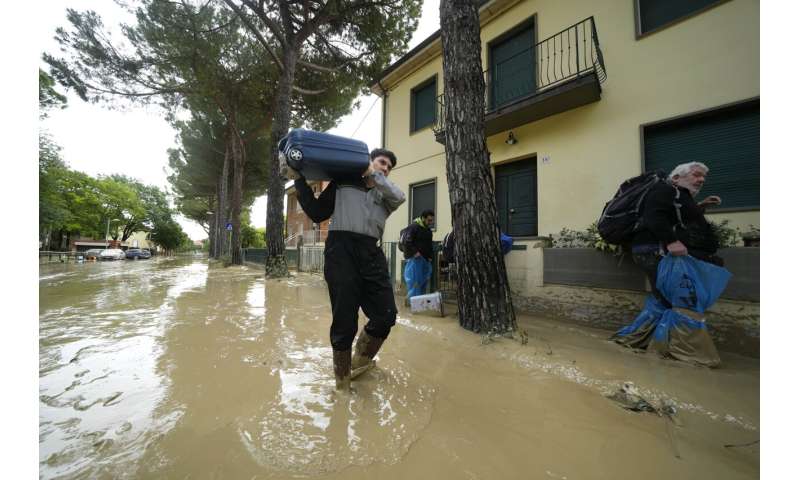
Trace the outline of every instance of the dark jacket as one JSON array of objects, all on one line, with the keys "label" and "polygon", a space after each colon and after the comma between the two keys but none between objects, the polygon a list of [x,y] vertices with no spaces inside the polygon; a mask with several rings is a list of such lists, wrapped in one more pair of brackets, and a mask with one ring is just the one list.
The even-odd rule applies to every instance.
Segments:
[{"label": "dark jacket", "polygon": [[645,196],[642,217],[642,230],[636,233],[632,243],[633,247],[659,244],[664,246],[677,240],[681,241],[687,248],[690,255],[706,261],[718,251],[719,245],[717,237],[704,215],[705,211],[704,207],[698,206],[690,192],[682,187],[676,187],[666,183],[659,183]]},{"label": "dark jacket", "polygon": [[350,182],[330,182],[317,199],[304,178],[297,178],[294,183],[301,207],[313,222],[318,223],[330,218],[329,231],[349,231],[377,239],[382,237],[386,220],[390,214],[405,201],[405,194],[379,171],[371,174],[375,184],[375,188],[367,188],[364,179]]},{"label": "dark jacket", "polygon": [[424,221],[420,219],[416,219],[409,226],[409,231],[408,242],[406,243],[404,253],[406,258],[412,258],[418,251],[425,259],[432,260],[433,254],[432,231],[427,225],[424,225]]}]

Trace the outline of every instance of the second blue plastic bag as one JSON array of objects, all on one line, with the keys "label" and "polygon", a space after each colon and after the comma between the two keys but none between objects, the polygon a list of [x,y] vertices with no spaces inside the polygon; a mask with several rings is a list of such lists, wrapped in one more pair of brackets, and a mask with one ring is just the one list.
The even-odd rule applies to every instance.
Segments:
[{"label": "second blue plastic bag", "polygon": [[424,294],[426,292],[428,279],[430,278],[432,271],[431,263],[423,257],[414,257],[407,260],[404,271],[404,278],[407,288],[409,298],[415,296]]},{"label": "second blue plastic bag", "polygon": [[690,256],[676,256],[668,255],[660,261],[658,268],[657,288],[674,307],[686,308],[703,314],[710,306],[714,304],[726,287],[732,273],[724,268],[702,261]]}]

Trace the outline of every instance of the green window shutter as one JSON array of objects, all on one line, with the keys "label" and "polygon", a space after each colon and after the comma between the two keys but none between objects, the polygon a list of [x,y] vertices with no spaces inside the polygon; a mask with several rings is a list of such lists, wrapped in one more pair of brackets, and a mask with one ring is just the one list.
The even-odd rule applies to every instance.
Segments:
[{"label": "green window shutter", "polygon": [[410,221],[420,216],[423,210],[429,209],[435,212],[435,198],[436,192],[435,185],[435,181],[425,183],[411,186],[411,217]]},{"label": "green window shutter", "polygon": [[534,31],[532,26],[523,30],[498,44],[491,46],[490,97],[491,103],[490,108],[494,109],[516,99],[529,95],[535,91]]},{"label": "green window shutter", "polygon": [[694,161],[704,163],[710,170],[704,186],[697,197],[704,198],[709,195],[718,195],[723,199],[720,208],[758,209],[760,205],[759,175],[760,167],[759,131],[760,125],[760,103],[756,100],[745,105],[644,128],[645,156],[645,170],[661,169],[668,173],[679,164]]},{"label": "green window shutter", "polygon": [[700,10],[721,2],[721,0],[638,0],[638,7],[640,22],[641,33],[643,34],[656,29],[669,23],[690,15]]},{"label": "green window shutter", "polygon": [[436,84],[435,79],[426,84],[412,91],[412,132],[431,125],[435,122],[436,92]]}]

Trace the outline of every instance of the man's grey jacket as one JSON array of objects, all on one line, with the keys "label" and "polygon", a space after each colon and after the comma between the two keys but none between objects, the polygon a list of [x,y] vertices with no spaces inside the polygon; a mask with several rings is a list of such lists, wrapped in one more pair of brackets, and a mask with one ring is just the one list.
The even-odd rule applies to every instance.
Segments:
[{"label": "man's grey jacket", "polygon": [[329,231],[347,231],[369,236],[377,240],[382,238],[386,220],[405,200],[405,194],[379,171],[371,173],[375,188],[367,188],[365,179],[349,182],[330,182],[317,199],[304,178],[297,178],[294,183],[301,207],[313,222],[319,223],[330,218]]}]

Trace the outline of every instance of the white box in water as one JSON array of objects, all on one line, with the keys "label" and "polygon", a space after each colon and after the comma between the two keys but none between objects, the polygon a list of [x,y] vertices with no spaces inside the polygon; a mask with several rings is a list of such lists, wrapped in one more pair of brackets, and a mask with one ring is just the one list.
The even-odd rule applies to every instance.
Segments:
[{"label": "white box in water", "polygon": [[421,313],[426,312],[437,313],[442,316],[444,316],[443,304],[442,297],[440,292],[434,292],[436,293],[415,296],[409,298],[411,313]]}]

